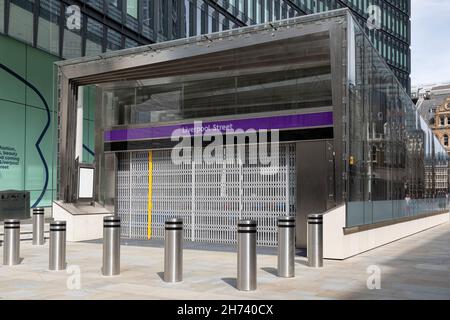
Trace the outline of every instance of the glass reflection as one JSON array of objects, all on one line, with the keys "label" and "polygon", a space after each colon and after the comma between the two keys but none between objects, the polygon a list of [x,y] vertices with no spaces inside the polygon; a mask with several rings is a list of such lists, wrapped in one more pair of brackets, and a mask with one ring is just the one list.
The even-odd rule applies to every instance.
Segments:
[{"label": "glass reflection", "polygon": [[448,181],[448,157],[442,146],[416,111],[413,103],[382,59],[358,26],[355,26],[355,53],[356,77],[355,83],[349,85],[349,133],[348,194],[347,223],[348,227],[368,224],[427,213],[443,212],[448,204],[447,188],[438,188],[437,180],[438,174]]}]

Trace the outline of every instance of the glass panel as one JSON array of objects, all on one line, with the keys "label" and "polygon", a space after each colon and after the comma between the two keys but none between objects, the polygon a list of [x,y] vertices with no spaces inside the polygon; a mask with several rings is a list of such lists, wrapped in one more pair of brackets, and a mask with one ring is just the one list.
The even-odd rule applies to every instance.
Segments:
[{"label": "glass panel", "polygon": [[[54,63],[60,59],[55,56],[38,49],[29,47],[27,50],[27,68],[26,73],[28,81],[35,85],[45,100],[50,110],[53,110],[54,93],[53,89],[54,73],[53,71]],[[46,109],[43,101],[34,90],[27,86],[26,89],[26,104],[42,109]]]},{"label": "glass panel", "polygon": [[108,16],[119,22],[123,21],[122,20],[122,1],[120,0],[106,0],[108,3]]},{"label": "glass panel", "polygon": [[59,55],[59,26],[60,6],[60,2],[57,0],[41,0],[40,3],[39,21],[37,46],[48,51],[57,55]]},{"label": "glass panel", "polygon": [[[55,196],[55,191],[57,190],[47,189],[43,196],[38,204],[39,207],[52,207],[53,199],[57,198]],[[40,190],[36,191],[32,190],[30,190],[30,204],[33,205],[37,199],[41,196],[42,191]]]},{"label": "glass panel", "polygon": [[107,44],[106,51],[118,50],[122,48],[121,41],[121,34],[111,29],[108,29],[107,32]]},{"label": "glass panel", "polygon": [[[415,110],[415,106],[393,73],[358,26],[355,26],[355,47],[348,50],[354,50],[354,59],[349,62],[356,68],[356,79],[349,87],[349,124],[349,149],[348,170],[349,174],[348,191],[347,226],[369,224],[414,215],[432,212],[441,212],[446,205],[445,197],[448,186],[448,174],[439,182],[439,167],[448,168],[448,159],[444,148]],[[445,119],[441,119],[442,124],[445,125]]]},{"label": "glass panel", "polygon": [[[68,59],[80,57],[82,56],[82,46],[81,27],[83,24],[84,17],[82,14],[80,18],[81,18],[79,28],[76,28],[72,26],[70,31],[67,27],[66,23],[64,27],[63,54],[63,58]],[[66,18],[73,13],[65,11]]]},{"label": "glass panel", "polygon": [[84,86],[83,89],[83,128],[83,163],[93,163],[95,159],[94,160],[95,148],[95,120],[96,98],[96,86]]},{"label": "glass panel", "polygon": [[86,3],[91,6],[103,12],[103,0],[86,0]]},{"label": "glass panel", "polygon": [[11,0],[10,5],[9,34],[14,37],[29,43],[33,43],[33,22],[34,0]]},{"label": "glass panel", "polygon": [[[4,64],[22,77],[26,79],[26,52],[27,50],[26,45],[16,40],[0,34],[0,62]],[[2,71],[0,74],[0,99],[25,104],[25,95],[26,85],[21,81],[9,73]]]},{"label": "glass panel", "polygon": [[[332,108],[331,87],[331,71],[329,60],[329,51],[323,49],[329,45],[328,34],[316,34],[308,37],[305,41],[297,40],[295,42],[283,40],[276,43],[277,57],[270,65],[265,62],[273,51],[274,44],[243,48],[230,52],[228,56],[233,57],[232,62],[226,63],[227,72],[219,73],[207,69],[215,66],[201,63],[199,67],[192,65],[180,68],[180,72],[186,68],[191,68],[197,72],[190,75],[188,80],[178,77],[174,74],[169,78],[140,80],[139,84],[133,83],[116,84],[120,89],[105,90],[104,101],[108,106],[108,113],[114,117],[108,125],[116,125],[150,123],[160,123],[202,118],[258,113],[316,108]],[[311,66],[300,62],[306,59],[316,60],[318,56],[322,60]],[[298,60],[298,64],[291,63]]]},{"label": "glass panel", "polygon": [[101,23],[94,20],[90,18],[88,18],[86,41],[86,56],[95,55],[102,53],[103,31],[103,26]]},{"label": "glass panel", "polygon": [[26,122],[27,126],[26,131],[26,143],[25,176],[25,189],[30,190],[41,191],[44,185],[46,179],[48,179],[48,188],[51,189],[52,173],[52,157],[55,145],[51,134],[53,129],[51,125],[40,145],[46,163],[49,169],[49,177],[46,176],[44,164],[36,148],[36,142],[40,135],[47,121],[47,115],[45,110],[26,106]]},{"label": "glass panel", "polygon": [[136,31],[138,30],[138,1],[136,0],[127,0],[127,8],[126,25],[132,29]]},{"label": "glass panel", "polygon": [[151,39],[153,38],[153,0],[143,0],[142,3],[142,34],[147,37]]},{"label": "glass panel", "polygon": [[25,132],[25,106],[23,105],[3,100],[0,104],[0,127],[3,132],[15,133],[13,134],[0,134],[0,190],[6,190],[11,189],[24,190],[25,150],[24,151]]},{"label": "glass panel", "polygon": [[5,2],[4,0],[0,0],[0,33],[3,33],[4,31],[4,10]]},{"label": "glass panel", "polygon": [[136,0],[127,0],[127,14],[136,19],[138,18],[138,1]]},{"label": "glass panel", "polygon": [[125,48],[131,48],[139,46],[139,43],[131,39],[127,38],[125,38]]}]

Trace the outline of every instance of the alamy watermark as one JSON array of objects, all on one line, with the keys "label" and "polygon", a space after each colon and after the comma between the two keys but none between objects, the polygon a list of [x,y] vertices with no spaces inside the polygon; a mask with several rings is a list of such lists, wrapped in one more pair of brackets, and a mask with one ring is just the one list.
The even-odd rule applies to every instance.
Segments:
[{"label": "alamy watermark", "polygon": [[[232,125],[218,126],[219,125],[203,126],[202,121],[195,121],[193,128],[180,128],[173,131],[171,140],[178,143],[172,148],[171,157],[174,164],[178,165],[195,163],[218,164],[226,165],[229,164],[249,164],[260,165],[260,173],[266,175],[270,175],[278,173],[279,169],[279,131],[262,129],[258,130],[252,129],[243,130],[238,128],[234,129]],[[270,133],[270,143],[268,139]],[[248,147],[248,153],[245,151]]]},{"label": "alamy watermark", "polygon": [[69,30],[77,30],[77,31],[81,30],[81,11],[79,6],[75,5],[71,5],[66,8],[66,25]]},{"label": "alamy watermark", "polygon": [[68,265],[66,271],[69,276],[68,277],[66,283],[67,289],[72,290],[80,290],[81,288],[81,268],[77,265]]},{"label": "alamy watermark", "polygon": [[381,288],[381,269],[379,266],[375,265],[369,265],[366,270],[369,275],[366,282],[367,288],[370,290],[380,290]]},{"label": "alamy watermark", "polygon": [[366,12],[369,16],[367,20],[366,24],[369,30],[373,30],[375,29],[377,30],[382,28],[382,11],[380,7],[376,5],[370,5],[366,10]]}]

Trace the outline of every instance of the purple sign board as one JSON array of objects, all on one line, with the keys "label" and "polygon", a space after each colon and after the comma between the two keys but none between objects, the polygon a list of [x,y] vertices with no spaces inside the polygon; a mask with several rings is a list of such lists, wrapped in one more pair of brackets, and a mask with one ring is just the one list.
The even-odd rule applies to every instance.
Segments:
[{"label": "purple sign board", "polygon": [[109,130],[104,132],[104,138],[105,142],[125,141],[170,138],[175,130],[181,130],[188,135],[200,135],[209,130],[218,130],[224,134],[229,130],[247,130],[251,129],[258,130],[278,130],[299,129],[323,127],[328,127],[333,126],[333,112],[321,112],[316,113],[289,115],[284,115],[265,117],[230,120],[212,121],[160,126]]}]

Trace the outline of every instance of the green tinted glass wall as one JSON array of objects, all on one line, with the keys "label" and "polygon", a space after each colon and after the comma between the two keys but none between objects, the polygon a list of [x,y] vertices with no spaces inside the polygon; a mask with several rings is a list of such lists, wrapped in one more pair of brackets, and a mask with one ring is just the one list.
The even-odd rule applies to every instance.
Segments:
[{"label": "green tinted glass wall", "polygon": [[[7,37],[0,35],[0,63],[5,65],[19,75],[24,78],[26,77],[26,51],[27,47],[26,45]],[[26,85],[18,79],[6,72],[2,71],[0,74],[0,99],[8,101],[12,101],[16,103],[25,104],[25,99]]]},{"label": "green tinted glass wall", "polygon": [[[31,193],[31,205],[44,206],[50,206],[56,186],[53,176],[56,171],[54,156],[56,150],[54,121],[53,64],[58,58],[8,37],[0,35],[0,63],[2,67],[0,71],[0,147],[0,190],[12,189],[27,190]],[[43,137],[38,145],[38,139]]]},{"label": "green tinted glass wall", "polygon": [[25,142],[25,112],[26,108],[24,105],[4,100],[0,100],[0,174],[0,189],[18,189],[20,190],[24,188],[25,149],[24,140]]}]

